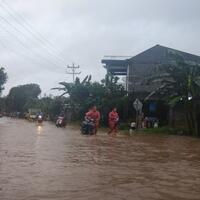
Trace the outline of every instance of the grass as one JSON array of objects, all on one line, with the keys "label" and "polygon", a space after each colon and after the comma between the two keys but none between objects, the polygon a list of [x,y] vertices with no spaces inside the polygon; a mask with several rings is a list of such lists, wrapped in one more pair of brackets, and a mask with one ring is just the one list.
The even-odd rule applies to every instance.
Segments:
[{"label": "grass", "polygon": [[[154,128],[150,128],[140,129],[136,130],[136,133],[152,134],[160,134],[164,135],[162,134],[169,135],[187,135],[187,130],[185,129],[178,128],[174,128],[166,126],[164,127]],[[128,134],[129,130],[128,129],[124,129],[122,130],[121,128],[122,132],[122,133],[127,134]]]}]

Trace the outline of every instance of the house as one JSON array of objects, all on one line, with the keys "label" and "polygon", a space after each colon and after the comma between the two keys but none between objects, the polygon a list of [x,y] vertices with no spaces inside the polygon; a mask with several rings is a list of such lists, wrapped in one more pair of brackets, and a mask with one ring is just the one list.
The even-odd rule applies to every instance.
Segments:
[{"label": "house", "polygon": [[150,92],[156,87],[152,85],[148,86],[142,86],[142,81],[147,77],[151,76],[151,75],[156,67],[156,66],[164,64],[169,64],[175,62],[177,58],[177,55],[183,59],[184,61],[191,62],[200,63],[200,56],[193,55],[189,53],[184,52],[170,48],[159,45],[157,45],[131,58],[123,60],[107,59],[103,59],[102,61],[104,68],[106,68],[107,72],[117,76],[126,76],[126,88],[129,93],[134,92],[144,92],[148,94]]},{"label": "house", "polygon": [[[195,63],[200,63],[200,56],[195,55],[174,49],[159,45],[155,46],[142,52],[128,59],[102,59],[102,63],[107,72],[117,76],[126,76],[126,89],[129,94],[134,94],[134,98],[138,98],[143,101],[152,91],[159,87],[158,83],[152,83],[148,85],[143,83],[150,77],[154,74],[157,67],[161,65],[174,63],[177,61],[177,57],[186,62]],[[167,108],[166,109],[164,105],[156,104],[161,99],[152,99],[144,104],[146,115],[157,117],[162,117],[167,118],[166,112]]]}]

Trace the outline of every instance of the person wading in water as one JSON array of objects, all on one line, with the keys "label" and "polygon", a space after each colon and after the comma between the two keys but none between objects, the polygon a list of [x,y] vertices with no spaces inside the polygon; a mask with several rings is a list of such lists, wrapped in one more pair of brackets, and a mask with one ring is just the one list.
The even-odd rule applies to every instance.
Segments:
[{"label": "person wading in water", "polygon": [[108,118],[109,126],[110,130],[109,130],[108,134],[114,133],[116,134],[118,129],[117,125],[118,127],[119,117],[119,116],[117,112],[117,108],[112,108],[114,109],[110,112],[108,117],[109,119]]}]

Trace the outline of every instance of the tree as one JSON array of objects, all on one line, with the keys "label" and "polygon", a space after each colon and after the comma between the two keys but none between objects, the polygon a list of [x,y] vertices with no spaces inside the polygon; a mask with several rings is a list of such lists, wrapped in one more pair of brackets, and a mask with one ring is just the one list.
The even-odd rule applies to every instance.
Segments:
[{"label": "tree", "polygon": [[153,95],[159,95],[159,98],[163,98],[171,107],[173,107],[178,104],[183,104],[188,128],[190,133],[197,136],[200,136],[200,124],[199,126],[200,118],[199,119],[200,111],[200,65],[193,63],[189,63],[181,61],[181,62],[177,61],[175,64],[163,65],[159,67],[158,71],[161,72],[159,75],[154,75],[150,80],[149,78],[149,83],[159,81],[160,87],[153,91],[148,97],[148,98]]},{"label": "tree", "polygon": [[87,112],[88,108],[92,105],[97,105],[101,112],[103,121],[106,122],[108,113],[113,106],[118,106],[122,107],[122,102],[124,102],[124,97],[126,96],[126,92],[123,87],[122,85],[118,84],[118,78],[111,75],[107,75],[105,79],[100,82],[102,83],[96,82],[92,82],[91,80],[91,76],[86,76],[82,82],[79,78],[76,78],[76,79],[75,83],[60,82],[59,84],[63,87],[52,88],[63,92],[60,96],[67,95],[68,95],[70,104],[74,118],[74,119],[78,119],[82,118],[85,112]]},{"label": "tree", "polygon": [[0,95],[3,89],[4,89],[4,84],[6,83],[8,76],[7,78],[7,73],[6,73],[4,68],[2,66],[0,69]]},{"label": "tree", "polygon": [[6,103],[7,111],[15,111],[22,112],[28,109],[30,104],[36,99],[37,99],[40,93],[41,93],[41,89],[40,89],[39,85],[35,84],[31,83],[33,84],[28,84],[22,85],[15,87],[11,88],[7,97]]},{"label": "tree", "polygon": [[60,97],[53,97],[55,98],[51,99],[51,102],[49,106],[49,115],[51,119],[51,120],[55,120],[55,117],[59,116],[61,113],[65,112],[65,105],[68,104],[68,98],[62,97],[58,96]]},{"label": "tree", "polygon": [[6,97],[0,97],[0,113],[5,111],[6,103]]}]

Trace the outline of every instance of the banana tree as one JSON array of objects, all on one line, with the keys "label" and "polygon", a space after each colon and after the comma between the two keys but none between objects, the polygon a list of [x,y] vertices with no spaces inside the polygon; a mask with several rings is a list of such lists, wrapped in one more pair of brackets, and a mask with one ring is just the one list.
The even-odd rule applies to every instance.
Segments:
[{"label": "banana tree", "polygon": [[157,82],[159,86],[145,98],[148,99],[154,95],[156,95],[160,98],[164,100],[172,107],[180,103],[184,105],[184,109],[188,127],[191,134],[198,136],[200,136],[200,127],[199,123],[200,107],[199,108],[200,100],[200,67],[198,64],[185,62],[177,62],[177,63],[159,66],[156,73],[152,77],[148,79],[147,83],[149,84]]},{"label": "banana tree", "polygon": [[91,83],[91,75],[87,75],[82,81],[77,77],[74,83],[66,82],[61,82],[59,83],[60,87],[56,87],[51,89],[53,90],[57,90],[61,92],[62,92],[60,96],[60,97],[64,96],[68,96],[69,102],[69,106],[72,111],[72,112],[75,116],[78,109],[79,110],[80,105],[83,104],[88,97],[89,95],[89,87]]}]

